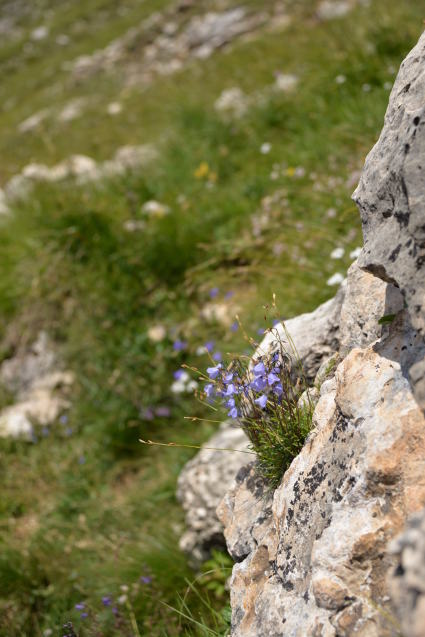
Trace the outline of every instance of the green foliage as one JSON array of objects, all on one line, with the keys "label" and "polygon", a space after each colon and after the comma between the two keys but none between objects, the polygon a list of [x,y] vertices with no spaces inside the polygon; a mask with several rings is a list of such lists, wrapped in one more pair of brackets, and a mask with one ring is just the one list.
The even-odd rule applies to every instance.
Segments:
[{"label": "green foliage", "polygon": [[[361,242],[359,218],[349,198],[353,176],[380,130],[395,69],[422,31],[422,7],[415,1],[378,0],[340,20],[318,23],[311,0],[288,3],[294,20],[286,33],[261,30],[204,60],[194,61],[176,75],[154,77],[148,86],[129,86],[125,73],[97,73],[88,80],[72,81],[68,63],[103,47],[155,11],[171,7],[169,0],[128,0],[121,12],[114,1],[37,0],[17,18],[17,39],[3,37],[0,43],[0,185],[32,161],[53,165],[76,152],[102,161],[111,158],[119,146],[154,142],[159,158],[142,169],[98,184],[38,184],[27,199],[15,202],[12,216],[0,219],[0,360],[13,355],[19,345],[31,343],[41,328],[47,330],[76,379],[65,424],[55,422],[48,433],[36,427],[37,442],[0,440],[2,497],[0,504],[0,636],[27,637],[52,630],[55,636],[69,619],[80,637],[135,635],[134,620],[142,636],[226,635],[230,623],[219,556],[186,599],[184,595],[193,576],[177,546],[184,519],[174,495],[177,475],[191,454],[187,449],[143,448],[138,437],[200,445],[215,431],[211,424],[190,423],[182,418],[189,412],[202,419],[208,413],[190,394],[174,395],[170,388],[175,370],[183,363],[200,366],[196,350],[211,338],[221,352],[245,350],[243,335],[228,330],[236,310],[243,316],[250,335],[258,331],[258,307],[276,291],[285,318],[311,309],[332,295],[326,279],[349,266],[349,252]],[[295,419],[270,412],[262,430],[251,430],[265,474],[276,483],[308,430],[309,416],[301,411]],[[219,93],[236,84],[248,95],[250,105],[244,117],[226,122],[213,108]],[[109,609],[102,606],[102,596],[120,597],[124,585],[138,593],[119,608],[122,624],[117,627]],[[64,124],[56,116],[67,103],[79,97],[89,99],[82,116]],[[224,323],[203,317],[212,287],[221,288],[216,303],[228,309]],[[291,93],[272,91],[275,71],[299,75],[298,87]],[[44,108],[52,109],[48,119],[32,132],[20,133],[19,123]],[[171,213],[159,219],[142,214],[142,205],[153,198],[167,205]],[[31,30],[44,23],[51,29],[43,42],[31,41]],[[122,114],[112,118],[105,108],[113,99],[122,101]],[[83,601],[91,611],[91,622],[82,620],[74,606]],[[337,264],[328,257],[334,246],[345,247],[345,257]],[[165,328],[165,339],[154,342],[148,331],[159,324]],[[126,70],[140,59],[140,47],[127,51]],[[171,343],[178,338],[190,342],[187,351],[175,352]],[[58,46],[55,39],[66,32],[71,37],[68,46]],[[143,222],[144,228],[130,233],[127,222]],[[264,11],[264,2],[248,0],[243,4]],[[1,408],[14,398],[1,389]],[[198,2],[182,20],[208,6]],[[272,143],[270,153],[263,155],[259,149],[264,142]],[[163,406],[170,408],[170,417],[154,413]],[[152,577],[151,585],[141,586],[140,576]],[[209,169],[199,177],[204,162]],[[337,85],[338,74],[347,80]]]}]

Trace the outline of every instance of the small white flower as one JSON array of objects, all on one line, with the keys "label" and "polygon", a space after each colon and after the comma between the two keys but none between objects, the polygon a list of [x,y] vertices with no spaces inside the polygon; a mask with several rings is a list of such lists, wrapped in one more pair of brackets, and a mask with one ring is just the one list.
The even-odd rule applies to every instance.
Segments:
[{"label": "small white flower", "polygon": [[162,217],[170,212],[170,208],[166,205],[159,202],[155,200],[150,200],[144,203],[142,207],[142,212],[150,216]]},{"label": "small white flower", "polygon": [[126,603],[127,599],[127,595],[125,594],[124,594],[117,598],[117,600],[118,604],[122,605]]},{"label": "small white flower", "polygon": [[336,273],[330,277],[327,281],[327,285],[330,286],[340,285],[344,280],[344,276],[340,273]]},{"label": "small white flower", "polygon": [[107,107],[107,113],[112,116],[120,114],[122,110],[122,105],[118,102],[111,102]]},{"label": "small white flower", "polygon": [[186,384],[180,380],[177,380],[172,383],[171,387],[171,391],[176,394],[184,393],[186,390]]},{"label": "small white flower", "polygon": [[340,259],[344,256],[345,252],[344,248],[340,247],[337,247],[331,252],[330,257],[333,259]]},{"label": "small white flower", "polygon": [[150,340],[154,342],[161,342],[166,336],[166,330],[164,326],[160,325],[156,325],[149,328],[147,333]]},{"label": "small white flower", "polygon": [[336,83],[341,85],[342,84],[346,82],[346,77],[344,75],[340,74],[341,75],[336,76],[335,81]]},{"label": "small white flower", "polygon": [[335,218],[337,214],[337,212],[335,208],[329,208],[326,213],[326,216],[329,218]]},{"label": "small white flower", "polygon": [[49,32],[49,30],[47,26],[43,25],[34,29],[31,33],[31,39],[34,41],[38,41],[42,40],[46,38]]},{"label": "small white flower", "polygon": [[265,142],[261,145],[260,150],[261,154],[265,154],[264,155],[268,154],[271,150],[272,147],[270,143],[269,142]]},{"label": "small white flower", "polygon": [[120,588],[124,593],[128,592],[129,588],[127,585],[121,585]]},{"label": "small white flower", "polygon": [[370,92],[372,87],[371,86],[370,84],[366,83],[364,85],[363,83],[362,90],[365,92]]},{"label": "small white flower", "polygon": [[362,249],[362,247],[358,247],[351,251],[349,255],[351,259],[356,259],[360,256]]},{"label": "small white flower", "polygon": [[49,628],[48,628],[43,631],[43,637],[51,637],[52,634],[53,636],[53,630]]},{"label": "small white flower", "polygon": [[190,376],[186,371],[182,370],[181,372],[178,380],[183,383],[186,383],[190,381],[191,380]]},{"label": "small white flower", "polygon": [[188,383],[186,389],[187,392],[192,393],[198,388],[198,384],[196,381],[192,380],[189,382]]},{"label": "small white flower", "polygon": [[196,350],[196,355],[199,356],[203,356],[207,351],[205,347],[206,346],[198,346]]}]

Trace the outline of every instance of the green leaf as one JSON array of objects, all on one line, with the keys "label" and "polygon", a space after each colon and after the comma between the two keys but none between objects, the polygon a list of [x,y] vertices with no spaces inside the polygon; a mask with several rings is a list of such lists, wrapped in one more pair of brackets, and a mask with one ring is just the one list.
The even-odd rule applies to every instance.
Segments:
[{"label": "green leaf", "polygon": [[390,315],[385,315],[378,320],[378,324],[382,325],[392,323],[396,315],[394,314],[388,314]]}]

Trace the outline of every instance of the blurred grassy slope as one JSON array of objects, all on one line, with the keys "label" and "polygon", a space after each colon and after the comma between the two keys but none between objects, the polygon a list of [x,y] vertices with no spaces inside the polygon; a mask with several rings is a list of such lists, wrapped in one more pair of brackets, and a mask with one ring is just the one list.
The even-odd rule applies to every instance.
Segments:
[{"label": "blurred grassy slope", "polygon": [[[222,352],[246,348],[241,335],[216,322],[208,325],[199,312],[210,299],[210,288],[219,287],[218,299],[230,312],[237,307],[251,336],[264,324],[262,307],[276,291],[283,317],[311,309],[334,292],[325,282],[336,270],[343,273],[350,262],[349,251],[361,242],[357,212],[349,199],[354,174],[379,132],[395,70],[422,30],[423,10],[416,1],[377,0],[342,19],[321,23],[313,19],[315,3],[300,2],[289,5],[294,17],[290,29],[272,34],[261,31],[204,61],[193,61],[178,75],[155,78],[150,87],[126,89],[117,75],[99,75],[84,83],[71,82],[62,63],[103,46],[167,2],[126,2],[127,13],[118,17],[113,1],[37,3],[37,11],[21,18],[22,39],[0,46],[0,158],[0,179],[2,183],[32,160],[52,164],[75,152],[108,159],[120,145],[152,142],[158,147],[159,159],[140,171],[97,185],[38,185],[27,200],[16,205],[11,219],[0,227],[0,358],[10,355],[19,340],[31,340],[40,329],[46,329],[57,342],[69,367],[76,373],[77,383],[66,428],[59,424],[35,444],[0,441],[1,479],[0,635],[40,635],[71,618],[83,635],[132,635],[131,612],[142,635],[214,634],[181,620],[160,602],[178,606],[192,575],[176,545],[183,518],[174,498],[176,476],[190,452],[140,447],[138,437],[199,443],[213,431],[213,424],[188,424],[183,415],[205,413],[193,397],[174,397],[170,389],[173,371],[184,361],[205,367],[208,359],[196,356],[196,348],[212,337]],[[20,122],[42,108],[58,110],[75,97],[90,97],[90,105],[79,118],[65,124],[51,118],[41,129],[24,135],[16,129]],[[250,95],[263,94],[240,120],[224,121],[212,107],[221,91],[236,85]],[[153,198],[171,207],[169,216],[147,219],[144,231],[127,232],[125,222],[142,220],[140,207]],[[121,585],[136,585],[132,611],[123,605],[118,620],[100,601],[103,595],[122,595]],[[300,82],[293,93],[270,93],[275,71],[297,74]],[[49,37],[24,51],[30,30],[48,21]],[[155,344],[148,337],[148,329],[158,323],[167,327],[167,338]],[[73,605],[83,600],[94,609],[91,617],[82,622]],[[170,407],[171,417],[146,418],[147,408]],[[124,112],[113,118],[106,113],[107,102],[121,100]],[[54,45],[55,37],[66,31],[73,35],[67,48]],[[191,593],[188,604],[197,619],[202,613],[202,606]],[[345,247],[344,260],[334,262],[329,256],[334,247]],[[190,343],[181,354],[171,345],[178,337]],[[202,161],[209,165],[204,178],[194,176]],[[265,141],[272,145],[268,155],[259,151]],[[140,575],[153,579],[149,584],[140,583]],[[249,6],[263,8],[265,4],[251,0]],[[208,610],[201,624],[213,621]]]}]

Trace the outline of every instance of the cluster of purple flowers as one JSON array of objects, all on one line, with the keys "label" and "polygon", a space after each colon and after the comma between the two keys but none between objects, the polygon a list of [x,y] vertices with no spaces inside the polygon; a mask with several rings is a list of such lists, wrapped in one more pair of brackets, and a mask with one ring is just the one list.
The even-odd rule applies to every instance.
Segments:
[{"label": "cluster of purple flowers", "polygon": [[[216,397],[220,398],[228,410],[228,416],[233,419],[240,416],[240,404],[242,396],[253,399],[253,403],[262,410],[266,409],[269,399],[280,404],[283,392],[281,379],[282,367],[279,361],[279,354],[275,353],[270,361],[264,361],[260,357],[248,375],[239,363],[234,362],[226,368],[220,363],[216,366],[207,368],[207,373],[211,382],[207,383],[204,388],[205,395],[210,400]],[[237,368],[238,372],[228,371]]]}]

